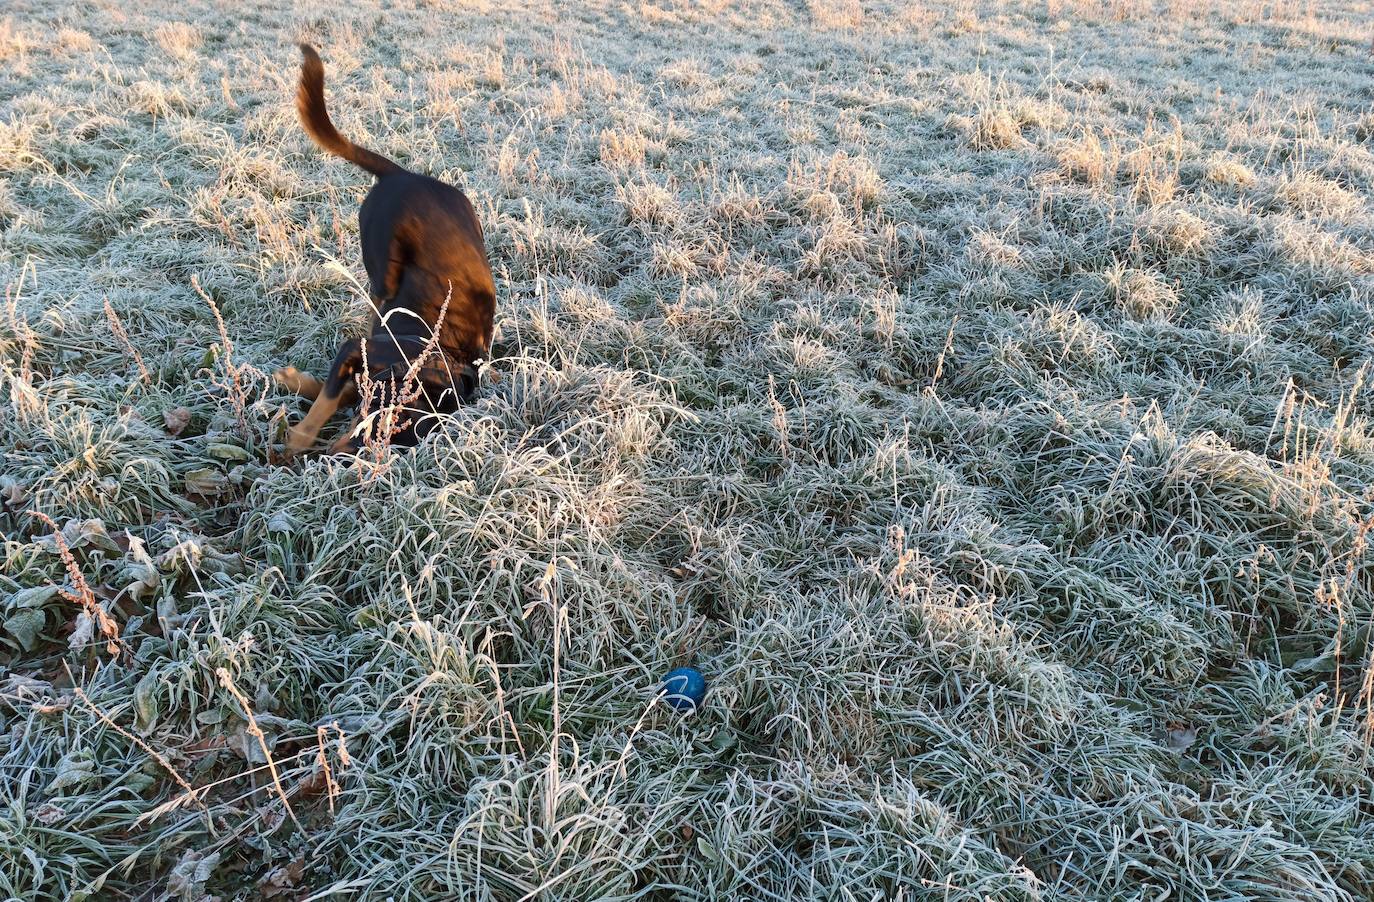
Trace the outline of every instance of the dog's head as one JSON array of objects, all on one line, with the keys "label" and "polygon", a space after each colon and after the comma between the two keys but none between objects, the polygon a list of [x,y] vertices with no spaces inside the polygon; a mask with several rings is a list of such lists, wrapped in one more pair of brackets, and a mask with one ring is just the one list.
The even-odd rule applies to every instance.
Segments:
[{"label": "dog's head", "polygon": [[[471,401],[479,385],[479,372],[476,363],[468,363],[459,368],[452,359],[440,351],[432,350],[426,355],[423,346],[409,347],[407,342],[389,340],[369,342],[368,379],[359,383],[365,394],[364,401],[370,409],[364,413],[369,418],[362,428],[362,433],[379,426],[390,433],[390,444],[412,447],[424,439],[439,423],[441,416],[455,412],[461,404]],[[359,434],[349,443],[360,447],[365,437]],[[378,413],[392,407],[393,413]]]}]

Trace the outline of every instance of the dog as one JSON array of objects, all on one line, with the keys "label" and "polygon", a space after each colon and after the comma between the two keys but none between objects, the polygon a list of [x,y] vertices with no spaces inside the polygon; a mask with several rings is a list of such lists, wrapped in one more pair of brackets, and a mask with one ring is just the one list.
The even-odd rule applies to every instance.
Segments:
[{"label": "dog", "polygon": [[[288,366],[274,373],[275,382],[314,402],[303,420],[288,431],[283,458],[288,459],[312,447],[321,429],[339,408],[363,402],[363,408],[391,405],[392,416],[380,438],[395,445],[414,446],[434,428],[440,415],[452,412],[475,395],[479,379],[478,366],[490,353],[495,305],[495,289],[479,219],[464,192],[437,179],[414,172],[341,136],[331,121],[324,100],[324,65],[313,46],[300,44],[303,59],[296,103],[303,130],[324,150],[356,165],[377,177],[359,211],[361,251],[374,310],[367,336],[342,343],[323,382]],[[356,453],[378,428],[377,410],[363,410],[328,451]]]}]

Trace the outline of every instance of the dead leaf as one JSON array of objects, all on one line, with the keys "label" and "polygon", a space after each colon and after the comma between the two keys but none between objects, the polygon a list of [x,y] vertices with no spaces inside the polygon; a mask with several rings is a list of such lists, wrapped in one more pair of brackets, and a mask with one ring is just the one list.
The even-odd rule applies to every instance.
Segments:
[{"label": "dead leaf", "polygon": [[175,437],[180,435],[188,425],[191,418],[191,413],[187,407],[177,407],[163,412],[163,417],[167,432]]},{"label": "dead leaf", "polygon": [[262,824],[268,834],[275,832],[285,821],[287,816],[285,810],[273,804],[260,806],[256,809],[261,819]]},{"label": "dead leaf", "polygon": [[222,735],[214,735],[190,744],[183,749],[187,755],[204,755],[228,747],[229,741],[227,737]]},{"label": "dead leaf", "polygon": [[271,871],[258,882],[258,887],[262,896],[267,899],[272,899],[287,895],[291,889],[297,888],[304,873],[305,865],[303,859],[296,859],[286,865],[275,868]]},{"label": "dead leaf", "polygon": [[44,804],[31,812],[31,816],[42,825],[49,826],[61,820],[66,816],[66,812],[60,807],[49,802]]},{"label": "dead leaf", "polygon": [[223,494],[228,491],[228,480],[222,471],[212,468],[200,468],[187,472],[184,477],[186,490],[189,494],[196,495],[206,498],[213,498]]},{"label": "dead leaf", "polygon": [[[96,517],[82,521],[70,518],[61,529],[61,538],[69,550],[74,550],[89,547],[117,554],[123,554],[124,549],[110,536],[102,520]],[[52,534],[35,538],[36,543],[53,550],[58,548],[57,540]]]},{"label": "dead leaf", "polygon": [[1170,722],[1166,724],[1166,744],[1170,749],[1181,752],[1186,750],[1193,745],[1197,738],[1199,730],[1197,726],[1191,726],[1178,722]]},{"label": "dead leaf", "polygon": [[198,571],[204,554],[201,543],[195,538],[188,538],[179,542],[159,555],[155,563],[156,568],[163,573],[178,574],[185,570]]},{"label": "dead leaf", "polygon": [[171,898],[183,900],[183,902],[200,902],[205,896],[204,885],[213,874],[220,858],[220,853],[213,853],[208,856],[194,850],[188,850],[172,869],[167,880],[167,892]]},{"label": "dead leaf", "polygon": [[212,442],[207,445],[206,453],[213,458],[224,461],[245,461],[251,459],[250,453],[239,445],[227,442]]},{"label": "dead leaf", "polygon": [[10,674],[5,684],[0,685],[0,695],[16,697],[20,699],[35,699],[52,694],[52,683],[17,674]]},{"label": "dead leaf", "polygon": [[69,639],[69,649],[75,649],[83,648],[94,640],[95,622],[87,612],[83,611],[76,617],[76,625]]},{"label": "dead leaf", "polygon": [[0,505],[16,510],[27,504],[28,494],[25,485],[8,476],[0,477]]},{"label": "dead leaf", "polygon": [[147,593],[156,590],[160,582],[160,575],[142,540],[126,532],[128,560],[124,563],[122,574],[123,590],[129,598],[138,601]]},{"label": "dead leaf", "polygon": [[278,737],[277,731],[264,724],[266,716],[255,717],[263,734],[261,741],[249,731],[248,722],[241,722],[228,736],[228,746],[232,751],[251,764],[258,765],[267,764],[267,756],[275,749]]},{"label": "dead leaf", "polygon": [[297,786],[297,793],[309,797],[318,795],[326,791],[328,787],[328,779],[323,769],[317,769],[303,779]]},{"label": "dead leaf", "polygon": [[43,715],[58,713],[67,709],[72,703],[72,696],[62,696],[55,701],[50,703],[37,703],[33,705],[33,711],[38,714]]}]

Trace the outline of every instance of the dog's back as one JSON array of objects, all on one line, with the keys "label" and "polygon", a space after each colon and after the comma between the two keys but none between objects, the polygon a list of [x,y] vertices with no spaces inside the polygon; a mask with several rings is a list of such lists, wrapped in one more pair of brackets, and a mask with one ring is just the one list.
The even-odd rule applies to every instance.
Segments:
[{"label": "dog's back", "polygon": [[[353,143],[338,132],[328,114],[323,93],[323,63],[313,47],[303,44],[301,77],[296,103],[304,130],[322,148],[372,173],[378,179],[363,204],[359,215],[363,260],[381,316],[398,307],[417,315],[427,329],[439,329],[439,345],[461,367],[489,354],[495,303],[494,283],[487,259],[481,226],[471,203],[460,190],[439,180],[407,170],[388,158]],[[388,318],[388,326],[396,333],[413,334],[419,324],[405,314]],[[451,289],[444,323],[436,322]]]},{"label": "dog's back", "polygon": [[[436,325],[445,300],[449,298],[445,320],[440,329],[439,345],[464,364],[489,354],[496,296],[480,225],[470,202],[460,190],[427,176],[400,170],[384,176],[366,198],[359,213],[364,262],[376,289],[379,280],[387,285],[377,292],[383,316],[391,308],[402,307],[418,315],[430,328]],[[404,315],[390,318],[391,327],[411,332]],[[391,271],[391,276],[373,272],[384,267]]]}]

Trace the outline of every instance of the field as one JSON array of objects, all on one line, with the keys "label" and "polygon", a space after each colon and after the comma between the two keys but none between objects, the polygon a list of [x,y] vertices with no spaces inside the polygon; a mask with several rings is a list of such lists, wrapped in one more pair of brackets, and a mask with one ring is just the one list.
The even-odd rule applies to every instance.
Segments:
[{"label": "field", "polygon": [[[643,0],[310,4],[10,2],[0,20],[0,769],[0,895],[24,900],[447,899],[1367,900],[1374,897],[1374,386],[1374,7],[1366,0],[962,0],[958,2]],[[465,188],[483,220],[498,285],[498,342],[477,401],[413,453],[270,464],[270,451],[305,408],[267,378],[283,364],[321,374],[338,343],[367,323],[355,214],[370,178],[309,144],[291,106],[302,38],[321,48],[334,121],[360,144]],[[711,682],[702,710],[683,717],[655,698],[663,673],[689,663]]]}]

